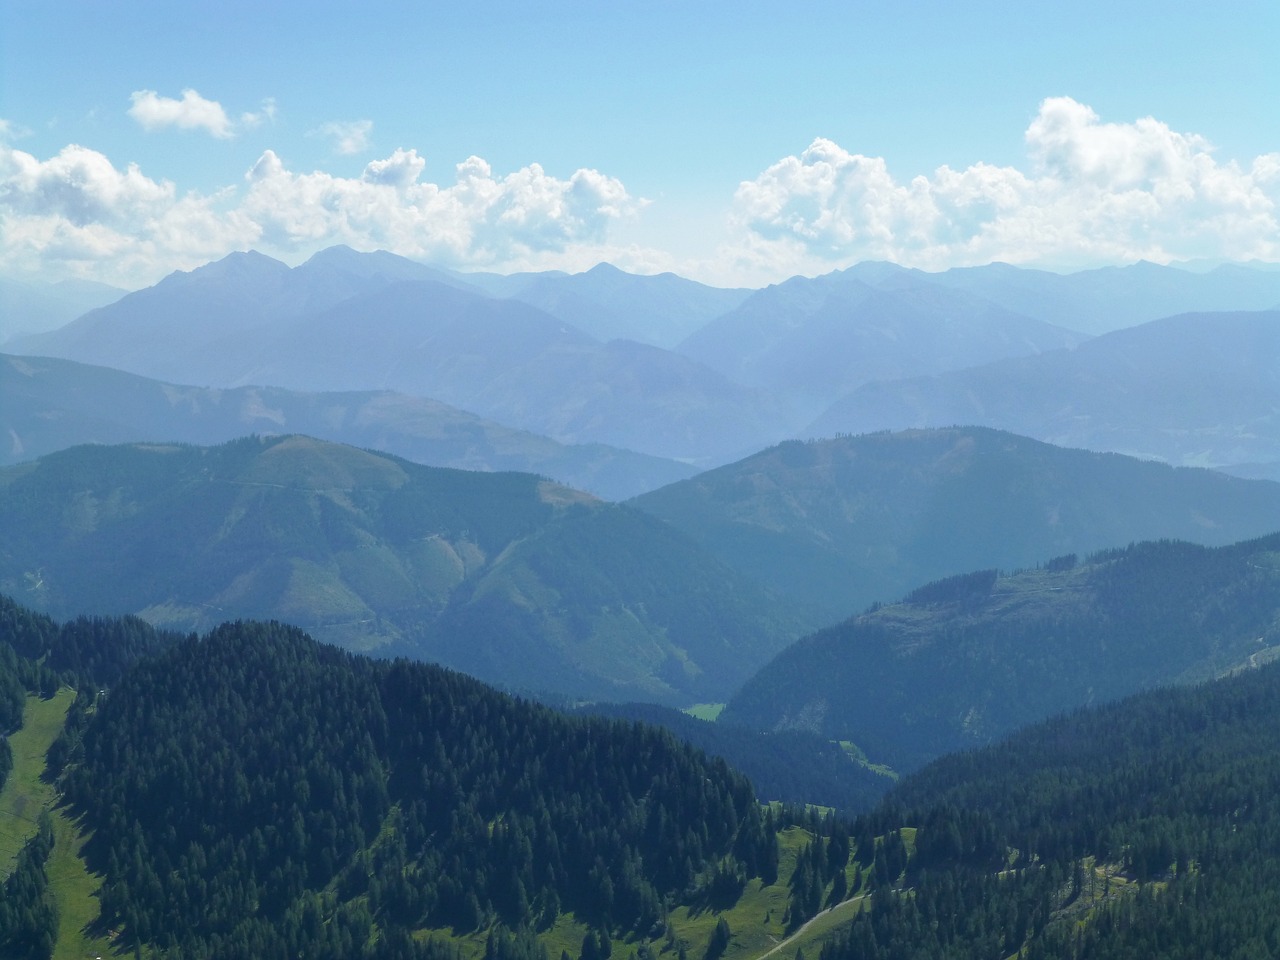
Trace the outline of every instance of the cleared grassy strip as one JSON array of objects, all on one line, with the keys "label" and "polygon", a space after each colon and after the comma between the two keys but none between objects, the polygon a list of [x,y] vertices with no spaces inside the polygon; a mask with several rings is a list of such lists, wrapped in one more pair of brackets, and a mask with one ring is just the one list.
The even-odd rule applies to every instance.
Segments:
[{"label": "cleared grassy strip", "polygon": [[52,960],[81,960],[86,957],[107,956],[111,946],[106,939],[89,935],[87,931],[99,918],[99,904],[95,895],[100,885],[100,878],[89,872],[79,852],[88,838],[81,834],[78,825],[67,818],[63,808],[54,813],[55,845],[46,868],[59,910],[59,931]]},{"label": "cleared grassy strip", "polygon": [[577,958],[581,951],[584,937],[589,929],[586,925],[578,922],[572,914],[561,914],[551,929],[540,934],[539,938],[546,947],[549,960],[560,960],[562,952],[567,952],[572,958]]},{"label": "cleared grassy strip", "polygon": [[74,691],[64,687],[50,701],[28,696],[24,711],[23,727],[9,738],[15,765],[0,795],[0,878],[7,877],[12,870],[19,850],[36,832],[40,811],[52,808],[55,797],[53,787],[40,779],[44,771],[47,751],[62,729],[67,712],[74,697]]},{"label": "cleared grassy strip", "polygon": [[84,841],[77,825],[67,818],[64,810],[53,808],[57,798],[53,786],[42,780],[48,749],[61,731],[75,692],[64,687],[51,700],[29,697],[24,708],[24,727],[9,738],[14,755],[14,769],[0,796],[0,877],[8,875],[23,844],[35,834],[40,811],[47,809],[53,813],[55,844],[46,868],[59,913],[59,932],[53,955],[54,960],[80,960],[87,956],[108,955],[109,947],[107,940],[88,936],[85,930],[98,918],[98,903],[94,895],[100,881],[89,873],[79,853]]},{"label": "cleared grassy strip", "polygon": [[716,721],[726,705],[725,703],[701,703],[692,705],[684,709],[685,713],[698,719],[711,722]]}]

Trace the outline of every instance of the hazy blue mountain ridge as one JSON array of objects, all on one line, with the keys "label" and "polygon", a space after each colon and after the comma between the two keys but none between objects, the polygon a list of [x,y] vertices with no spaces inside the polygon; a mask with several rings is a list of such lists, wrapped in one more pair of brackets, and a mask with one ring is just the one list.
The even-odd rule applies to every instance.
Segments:
[{"label": "hazy blue mountain ridge", "polygon": [[1277,309],[1280,305],[1280,273],[1245,264],[1221,264],[1205,271],[1195,271],[1176,265],[1163,266],[1144,261],[1127,266],[1098,268],[1064,275],[1000,264],[954,269],[927,276],[931,281],[950,288],[968,290],[1016,312],[1091,334],[1103,334],[1180,313]]},{"label": "hazy blue mountain ridge", "polygon": [[694,474],[693,466],[598,444],[566,445],[532,433],[508,428],[435,400],[390,392],[305,393],[269,387],[203,388],[166,383],[107,368],[46,357],[0,356],[0,465],[14,464],[83,443],[120,443],[145,441],[217,444],[249,434],[303,433],[322,439],[385,451],[425,465],[489,471],[511,470],[537,473],[610,500],[620,500]]},{"label": "hazy blue mountain ridge", "polygon": [[86,312],[113,302],[126,294],[125,290],[96,282],[73,280],[45,283],[0,277],[0,345],[13,338],[53,330],[65,325]]},{"label": "hazy blue mountain ridge", "polygon": [[[442,402],[512,428],[543,434],[560,443],[601,443],[705,467],[730,461],[782,439],[977,421],[1065,445],[1114,450],[1186,464],[1272,463],[1279,460],[1268,402],[1255,410],[1225,406],[1223,398],[1259,392],[1248,379],[1266,372],[1232,366],[1233,342],[1258,365],[1275,351],[1228,323],[1183,349],[1184,336],[1168,318],[1108,335],[1088,351],[1082,332],[1148,319],[1160,311],[1204,305],[1217,309],[1276,304],[1280,273],[1231,264],[1200,271],[1144,264],[1060,276],[998,264],[930,274],[885,263],[866,263],[812,279],[797,277],[758,291],[720,290],[667,274],[642,278],[603,264],[581,274],[457,275],[386,253],[361,253],[340,247],[320,252],[296,269],[256,253],[238,253],[188,273],[178,273],[49,333],[19,338],[9,350],[100,364],[171,382],[219,387],[274,386],[311,392],[391,390]],[[1102,362],[1079,383],[1055,382],[1058,368],[1117,349],[1119,334],[1150,328],[1137,353]],[[1204,395],[1200,410],[1158,417]],[[689,331],[676,350],[663,349],[678,333]],[[1166,351],[1184,358],[1160,367]]]},{"label": "hazy blue mountain ridge", "polygon": [[1097,337],[1075,348],[1002,361],[925,378],[869,384],[850,392],[809,425],[811,435],[975,423],[995,427],[1060,445],[1113,451],[1186,465],[1214,466],[1280,461],[1280,311],[1182,314]]},{"label": "hazy blue mountain ridge", "polygon": [[859,385],[874,380],[896,379],[971,366],[996,359],[1072,346],[1086,339],[1080,334],[1016,314],[972,294],[948,290],[908,274],[891,273],[893,287],[868,285],[856,268],[812,279],[796,278],[752,294],[740,307],[703,327],[680,345],[679,351],[739,381],[797,401],[807,409],[818,409]]},{"label": "hazy blue mountain ridge", "polygon": [[571,275],[556,271],[508,275],[484,274],[459,274],[463,279],[496,295],[526,302],[588,333],[599,340],[628,339],[670,349],[706,323],[739,305],[752,292],[744,289],[727,289],[708,286],[668,273],[646,276],[627,273],[603,262],[585,272]]},{"label": "hazy blue mountain ridge", "polygon": [[619,340],[603,344],[559,319],[517,300],[492,298],[452,277],[443,282],[430,270],[393,257],[386,269],[378,255],[328,250],[294,270],[259,254],[236,254],[188,274],[177,274],[50,334],[15,342],[13,352],[54,356],[121,369],[170,382],[222,387],[275,386],[305,391],[390,390],[439,400],[515,428],[547,434],[562,443],[608,443],[653,455],[705,461],[731,458],[786,435],[798,420],[773,398],[737,384],[672,352]]}]

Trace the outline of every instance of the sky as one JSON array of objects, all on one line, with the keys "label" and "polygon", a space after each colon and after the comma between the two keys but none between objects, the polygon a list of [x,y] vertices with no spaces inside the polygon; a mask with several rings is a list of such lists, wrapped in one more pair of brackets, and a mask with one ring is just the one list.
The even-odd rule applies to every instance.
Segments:
[{"label": "sky", "polygon": [[0,275],[47,280],[80,277],[135,288],[239,250],[255,249],[293,264],[337,242],[462,270],[584,270],[603,260],[638,273],[669,271],[717,285],[750,287],[880,259],[931,270],[1001,261],[1058,270],[1148,261],[1280,259],[1280,3],[1266,2],[875,2],[813,3],[631,2],[347,3],[0,0]]}]

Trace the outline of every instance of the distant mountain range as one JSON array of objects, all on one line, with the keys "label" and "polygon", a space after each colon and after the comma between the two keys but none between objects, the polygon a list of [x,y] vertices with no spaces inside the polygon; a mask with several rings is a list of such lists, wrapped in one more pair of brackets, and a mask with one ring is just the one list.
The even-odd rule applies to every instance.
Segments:
[{"label": "distant mountain range", "polygon": [[1058,554],[1088,552],[1141,540],[1171,537],[1217,546],[1280,530],[1280,484],[1239,479],[1206,470],[1176,468],[1117,455],[1062,448],[985,428],[950,428],[875,434],[809,442],[792,441],[638,497],[631,503],[677,527],[727,564],[837,620],[874,602],[895,600],[917,585],[955,572],[982,567],[1016,570]]},{"label": "distant mountain range", "polygon": [[691,465],[596,444],[568,445],[524,431],[511,429],[430,399],[385,391],[306,393],[268,387],[206,388],[170,384],[107,368],[44,357],[23,357],[0,354],[0,465],[14,464],[83,443],[119,443],[145,441],[217,444],[249,434],[303,433],[323,439],[384,451],[426,465],[490,471],[510,470],[537,473],[610,500],[621,500],[694,474]]},{"label": "distant mountain range", "polygon": [[1061,445],[1113,451],[1185,465],[1215,466],[1280,462],[1280,311],[1182,314],[1101,336],[1076,348],[1001,361],[923,378],[865,385],[841,399],[808,427],[812,435],[972,423],[988,425]]},{"label": "distant mountain range", "polygon": [[[975,294],[1014,312],[1090,334],[1103,334],[1184,312],[1250,311],[1280,309],[1280,272],[1271,264],[1220,264],[1207,269],[1189,269],[1176,265],[1164,266],[1144,261],[1127,266],[1092,269],[1064,275],[997,263],[979,267],[957,268],[935,274],[910,273],[938,285]],[[892,268],[883,282],[891,288],[900,268]]]},{"label": "distant mountain range", "polygon": [[721,700],[767,659],[816,623],[726,566],[656,519],[527,474],[467,472],[422,466],[392,457],[301,437],[251,438],[212,448],[160,445],[78,447],[0,471],[0,590],[57,617],[89,611],[137,614],[154,623],[181,631],[200,630],[228,618],[281,619],[346,647],[437,661],[507,687],[577,697],[650,700],[677,704]]},{"label": "distant mountain range", "polygon": [[14,352],[43,354],[103,365],[170,382],[223,387],[268,385],[307,391],[388,390],[435,399],[516,428],[541,433],[565,443],[606,443],[654,455],[692,460],[726,458],[753,450],[761,440],[784,437],[790,422],[777,401],[666,350],[623,339],[602,343],[551,315],[516,300],[491,298],[456,279],[394,257],[384,270],[386,256],[327,251],[295,269],[259,254],[236,254],[188,274],[178,274],[49,334],[14,343]]},{"label": "distant mountain range", "polygon": [[0,346],[13,338],[54,330],[72,321],[84,313],[115,301],[129,291],[107,285],[84,280],[65,280],[54,283],[43,283],[0,277]]},{"label": "distant mountain range", "polygon": [[795,278],[752,294],[741,306],[711,322],[683,342],[678,351],[739,382],[788,399],[800,409],[815,412],[854,388],[870,381],[890,380],[963,368],[1001,358],[1028,355],[1075,345],[1087,338],[1081,334],[1015,313],[969,292],[950,290],[912,273],[893,274],[894,283],[888,288],[865,283],[854,269],[812,279]]},{"label": "distant mountain range", "polygon": [[751,290],[710,287],[669,273],[642,277],[603,263],[583,273],[571,275],[558,272],[499,274],[459,274],[466,282],[495,296],[513,299],[538,308],[602,341],[628,339],[670,349],[712,320],[736,307],[751,294]]},{"label": "distant mountain range", "polygon": [[[705,467],[728,462],[783,439],[923,425],[980,422],[1059,442],[1215,466],[1280,463],[1280,451],[1268,438],[1252,444],[1222,442],[1232,429],[1247,438],[1252,421],[1215,422],[1213,443],[1155,443],[1150,433],[1168,428],[1132,418],[1124,402],[1085,423],[1058,383],[1048,391],[1038,372],[1058,367],[1093,334],[1143,323],[1192,308],[1218,311],[1280,307],[1280,273],[1236,264],[1198,271],[1147,264],[1061,276],[999,264],[935,274],[872,262],[812,279],[798,277],[757,291],[716,289],[669,274],[636,277],[604,263],[582,274],[464,275],[441,270],[384,252],[362,253],[336,246],[293,268],[257,253],[239,253],[120,298],[52,331],[13,338],[7,351],[102,365],[171,383],[224,388],[272,386],[306,393],[390,391],[441,402],[498,423],[567,444],[602,444]],[[1206,373],[1164,368],[1159,384],[1175,395],[1199,389],[1230,390],[1234,373],[1227,363]],[[1020,417],[1016,423],[999,420],[997,406],[970,382],[990,369]],[[949,403],[928,394],[921,377],[960,378]],[[1081,357],[1107,358],[1121,341],[1105,337]],[[1123,378],[1126,358],[1098,361],[1116,368],[1105,376]],[[1219,344],[1225,357],[1234,348],[1227,330]],[[1157,405],[1162,399],[1148,389],[1139,402]],[[1164,348],[1153,342],[1151,361],[1158,366]],[[1180,334],[1166,323],[1155,338]]]}]

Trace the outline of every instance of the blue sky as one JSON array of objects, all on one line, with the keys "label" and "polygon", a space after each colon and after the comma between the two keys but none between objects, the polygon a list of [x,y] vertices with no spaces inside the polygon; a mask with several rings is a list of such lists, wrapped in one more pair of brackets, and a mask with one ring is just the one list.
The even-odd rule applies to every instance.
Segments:
[{"label": "blue sky", "polygon": [[1280,259],[1280,5],[1136,3],[602,3],[485,4],[69,3],[0,2],[0,270],[48,278],[83,276],[133,287],[249,246],[295,263],[332,242],[385,249],[461,269],[584,269],[603,259],[640,272],[668,269],[711,282],[757,284],[880,258],[935,269],[999,259],[1061,269],[1146,259]]}]

